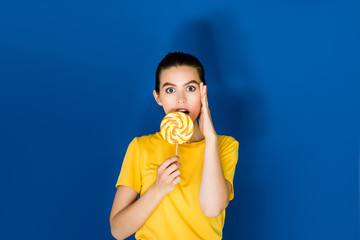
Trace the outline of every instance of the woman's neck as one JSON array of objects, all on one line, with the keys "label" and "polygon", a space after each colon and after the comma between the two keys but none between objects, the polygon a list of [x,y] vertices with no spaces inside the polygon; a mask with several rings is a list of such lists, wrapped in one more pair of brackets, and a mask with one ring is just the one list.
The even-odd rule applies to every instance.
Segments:
[{"label": "woman's neck", "polygon": [[205,138],[200,129],[197,121],[194,121],[194,132],[191,138],[188,142],[189,143],[193,142],[197,142],[201,141]]}]

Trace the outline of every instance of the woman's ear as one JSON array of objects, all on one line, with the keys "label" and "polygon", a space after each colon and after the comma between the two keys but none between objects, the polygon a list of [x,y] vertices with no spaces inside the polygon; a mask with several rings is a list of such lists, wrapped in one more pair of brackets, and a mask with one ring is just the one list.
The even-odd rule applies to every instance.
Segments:
[{"label": "woman's ear", "polygon": [[162,104],[159,98],[159,96],[156,91],[155,89],[153,92],[153,94],[155,99],[158,104],[158,105],[162,106]]}]

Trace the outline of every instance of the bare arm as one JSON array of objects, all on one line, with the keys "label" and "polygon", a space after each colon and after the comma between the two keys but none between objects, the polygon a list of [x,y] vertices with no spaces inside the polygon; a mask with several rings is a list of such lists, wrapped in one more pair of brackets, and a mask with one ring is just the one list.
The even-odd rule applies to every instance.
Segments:
[{"label": "bare arm", "polygon": [[152,187],[140,198],[136,201],[138,193],[130,187],[124,186],[119,186],[115,196],[113,207],[110,216],[111,234],[117,239],[123,239],[129,236],[137,231],[143,224],[156,207],[160,203],[161,199],[154,191]]},{"label": "bare arm", "polygon": [[199,202],[201,209],[205,216],[210,217],[217,217],[226,207],[228,205],[231,191],[231,184],[225,179],[221,163],[217,136],[211,119],[210,111],[208,106],[207,91],[207,86],[200,82],[201,103],[202,103],[200,120],[199,121],[200,129],[205,138],[205,144],[204,155],[203,168],[199,192]]},{"label": "bare arm", "polygon": [[205,216],[210,217],[216,217],[228,206],[231,190],[231,184],[225,179],[221,163],[220,158],[218,143],[216,135],[213,137],[208,137],[205,142],[204,159],[202,175],[199,193],[199,200],[200,206]]},{"label": "bare arm", "polygon": [[123,239],[135,233],[145,222],[150,215],[166,195],[173,190],[180,180],[180,171],[176,170],[180,167],[179,159],[176,155],[164,161],[158,168],[156,182],[137,200],[138,193],[130,187],[124,186],[119,186],[116,193],[110,215],[111,234],[117,239]]}]

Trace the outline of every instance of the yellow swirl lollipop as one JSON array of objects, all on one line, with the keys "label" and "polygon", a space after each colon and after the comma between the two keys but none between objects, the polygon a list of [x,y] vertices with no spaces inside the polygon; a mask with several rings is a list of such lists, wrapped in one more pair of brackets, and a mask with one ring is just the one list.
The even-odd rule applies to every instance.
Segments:
[{"label": "yellow swirl lollipop", "polygon": [[192,137],[194,129],[193,122],[191,118],[186,114],[181,112],[174,112],[167,114],[162,120],[160,128],[161,134],[166,141],[172,144],[176,144],[176,153],[177,155],[177,150],[178,144],[181,144],[187,141]]}]

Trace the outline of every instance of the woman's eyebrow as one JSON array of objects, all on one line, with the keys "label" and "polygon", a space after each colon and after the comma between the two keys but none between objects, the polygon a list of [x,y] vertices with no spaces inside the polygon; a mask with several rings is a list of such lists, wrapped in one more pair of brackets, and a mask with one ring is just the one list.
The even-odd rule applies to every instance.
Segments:
[{"label": "woman's eyebrow", "polygon": [[[184,86],[191,84],[199,84],[196,80],[192,80],[188,82],[183,85]],[[162,88],[166,87],[167,86],[176,86],[176,84],[171,83],[167,82],[163,84]]]},{"label": "woman's eyebrow", "polygon": [[199,84],[196,80],[192,80],[187,83],[182,86],[185,86],[191,84]]}]

